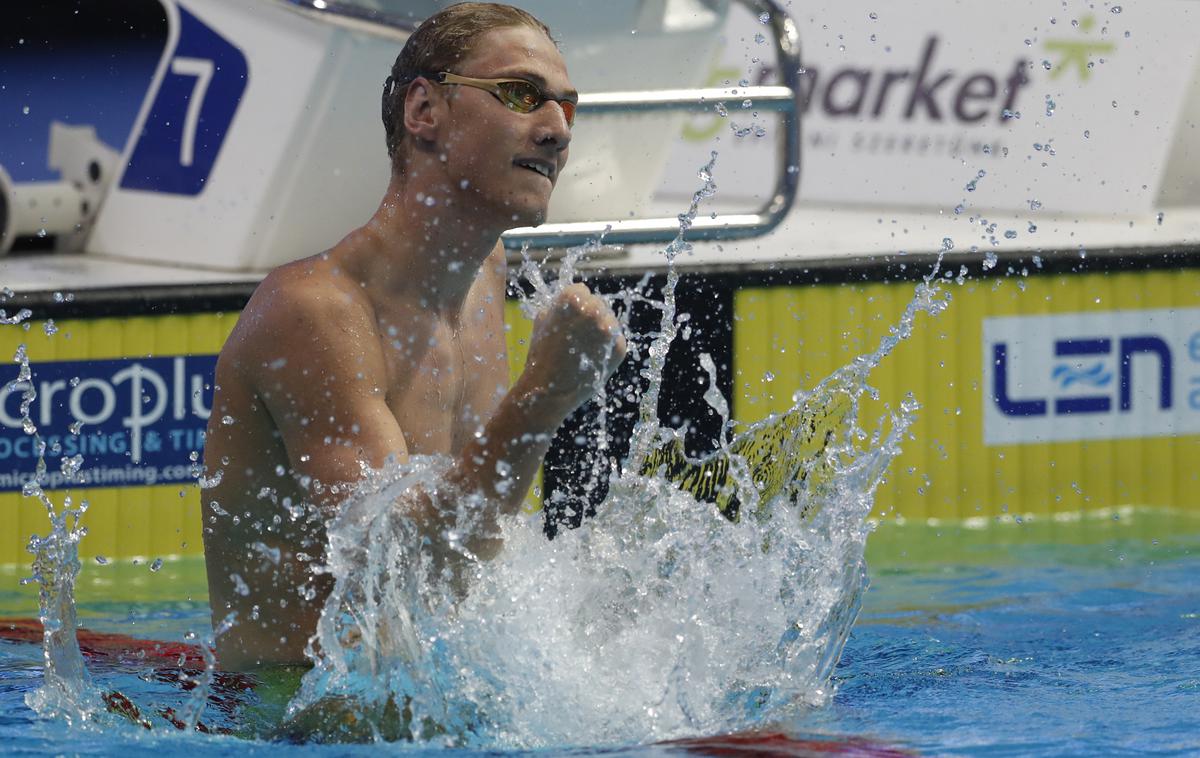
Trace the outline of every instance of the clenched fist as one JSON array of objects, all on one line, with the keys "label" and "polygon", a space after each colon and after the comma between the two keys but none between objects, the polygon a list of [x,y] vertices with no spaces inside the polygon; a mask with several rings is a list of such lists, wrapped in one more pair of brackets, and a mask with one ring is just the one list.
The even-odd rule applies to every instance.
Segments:
[{"label": "clenched fist", "polygon": [[563,403],[568,413],[589,399],[617,368],[626,355],[627,343],[616,318],[608,304],[581,283],[574,283],[565,288],[559,295],[535,320],[526,366],[522,379],[530,384],[527,388]]}]

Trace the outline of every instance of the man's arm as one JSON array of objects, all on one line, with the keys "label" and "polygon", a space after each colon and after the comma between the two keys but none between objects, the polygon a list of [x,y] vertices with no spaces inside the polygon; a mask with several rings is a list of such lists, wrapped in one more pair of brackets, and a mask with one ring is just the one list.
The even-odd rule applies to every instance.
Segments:
[{"label": "man's arm", "polygon": [[[333,288],[310,288],[282,285],[257,304],[253,347],[241,351],[251,386],[262,399],[280,433],[294,475],[301,482],[309,481],[327,485],[356,482],[361,476],[361,462],[378,469],[390,455],[405,461],[408,451],[402,431],[386,402],[386,369],[372,317],[348,295]],[[343,498],[310,486],[316,504],[334,506]]]},{"label": "man's arm", "polygon": [[[387,368],[372,316],[337,293],[302,291],[266,298],[257,330],[263,358],[254,365],[253,383],[279,429],[295,476],[310,486],[314,501],[331,515],[346,493],[329,491],[329,484],[356,482],[361,476],[360,462],[377,469],[391,456],[402,463],[409,455],[401,425],[386,402]],[[455,458],[446,479],[463,494],[479,493],[502,513],[516,512],[555,432],[567,415],[592,395],[597,382],[608,377],[625,354],[625,345],[610,309],[582,285],[573,285],[536,321],[525,371]],[[414,516],[432,533],[451,525],[452,513],[443,513],[427,496],[415,495],[401,506],[414,509]],[[493,552],[489,534],[480,534],[466,546],[485,555]],[[497,514],[483,513],[483,524],[489,524]]]},{"label": "man's arm", "polygon": [[480,432],[461,450],[454,473],[463,483],[464,488],[484,494],[495,501],[506,514],[517,511],[557,429],[571,412],[588,400],[619,365],[627,349],[617,321],[606,304],[580,283],[567,287],[557,300],[536,319],[524,370]]}]

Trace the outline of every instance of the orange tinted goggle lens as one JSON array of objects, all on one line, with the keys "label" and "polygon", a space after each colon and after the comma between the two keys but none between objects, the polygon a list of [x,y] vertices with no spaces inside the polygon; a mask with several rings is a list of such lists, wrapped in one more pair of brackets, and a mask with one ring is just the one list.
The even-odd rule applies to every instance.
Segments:
[{"label": "orange tinted goggle lens", "polygon": [[564,100],[558,102],[563,111],[568,124],[569,125],[573,126],[576,110],[576,102]]},{"label": "orange tinted goggle lens", "polygon": [[[515,110],[522,113],[530,113],[542,105],[547,99],[539,89],[531,83],[519,81],[517,82],[504,82],[497,85],[506,103]],[[576,108],[576,103],[566,100],[557,101],[563,110],[568,125],[573,125]]]}]

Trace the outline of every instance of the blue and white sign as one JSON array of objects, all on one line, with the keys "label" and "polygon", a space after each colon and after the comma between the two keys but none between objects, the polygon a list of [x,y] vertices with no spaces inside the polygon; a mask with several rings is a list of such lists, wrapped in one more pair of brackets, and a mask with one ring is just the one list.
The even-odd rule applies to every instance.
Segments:
[{"label": "blue and white sign", "polygon": [[203,191],[247,85],[248,69],[246,58],[240,50],[206,25],[184,7],[179,6],[179,39],[121,181],[121,188],[186,195],[197,195]]},{"label": "blue and white sign", "polygon": [[[216,355],[129,359],[66,361],[30,363],[35,398],[28,415],[48,449],[45,456],[49,472],[46,487],[88,486],[93,487],[166,484],[196,481],[197,472],[192,455],[201,453],[210,410]],[[0,491],[20,490],[36,469],[37,452],[33,436],[25,432],[21,404],[29,383],[18,382],[0,388]],[[66,473],[58,461],[83,456]],[[78,475],[67,475],[72,468],[78,468]]]},{"label": "blue and white sign", "polygon": [[986,445],[1187,435],[1200,433],[1200,308],[1116,311],[1089,313],[988,318],[983,322],[984,440]]}]

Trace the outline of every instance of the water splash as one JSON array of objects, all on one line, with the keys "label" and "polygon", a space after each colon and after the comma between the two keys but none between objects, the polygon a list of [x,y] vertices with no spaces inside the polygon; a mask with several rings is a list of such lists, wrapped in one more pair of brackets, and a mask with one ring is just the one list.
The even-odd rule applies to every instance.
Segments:
[{"label": "water splash", "polygon": [[[40,716],[62,721],[72,726],[100,723],[136,724],[140,728],[153,728],[154,722],[142,715],[142,709],[119,691],[101,691],[90,675],[77,639],[77,612],[74,598],[76,582],[82,568],[78,547],[88,530],[80,523],[89,506],[85,499],[76,505],[70,495],[65,495],[60,508],[43,488],[48,479],[47,446],[30,414],[37,394],[26,346],[20,344],[13,359],[18,365],[18,376],[5,385],[4,394],[20,392],[21,428],[31,438],[37,459],[34,474],[23,486],[22,496],[38,501],[46,510],[50,528],[46,536],[32,535],[26,548],[33,558],[30,576],[20,582],[39,585],[39,618],[43,632],[43,686],[26,695],[26,704]],[[158,709],[158,714],[177,729],[208,731],[201,721],[216,672],[216,662],[210,639],[200,646],[204,668],[193,675],[180,670],[179,681],[192,691],[178,715],[171,709]],[[60,458],[60,471],[65,482],[77,481],[85,463],[82,454]],[[213,633],[220,636],[233,622],[232,613]],[[165,561],[157,557],[148,568],[153,573],[159,572]],[[80,434],[81,422],[71,423],[69,430],[72,435]],[[100,566],[109,563],[103,556],[95,556]],[[18,314],[21,320],[29,318],[28,310]]]},{"label": "water splash", "polygon": [[[413,739],[456,747],[508,748],[635,743],[745,729],[776,722],[830,698],[829,679],[858,611],[866,579],[864,552],[874,494],[918,410],[911,397],[868,431],[859,426],[858,407],[871,372],[912,330],[918,313],[937,314],[949,304],[934,271],[922,282],[900,321],[873,351],[856,359],[808,393],[796,392],[793,409],[723,437],[719,455],[729,462],[721,488],[743,505],[733,521],[656,469],[642,473],[643,461],[678,434],[661,426],[655,413],[665,358],[681,320],[675,311],[675,256],[689,248],[683,237],[701,202],[714,191],[711,163],[700,173],[705,183],[680,221],[681,233],[666,251],[668,270],[658,331],[647,350],[644,392],[628,458],[609,483],[609,496],[583,526],[546,541],[538,514],[484,522],[484,502],[447,491],[442,478],[448,459],[416,456],[407,464],[369,472],[331,526],[327,569],[336,581],[310,650],[316,664],[288,709],[289,729],[319,740]],[[845,403],[837,424],[828,429],[815,457],[788,461],[812,435],[799,428],[807,409],[836,402]],[[399,502],[419,488],[452,526],[432,535]],[[798,468],[787,484],[768,495],[753,472],[775,459]],[[530,265],[533,312],[571,278],[570,257],[566,276],[549,286]],[[502,540],[500,554],[485,563],[465,548],[465,535]],[[728,409],[714,396],[711,400],[728,427]]]},{"label": "water splash", "polygon": [[[87,533],[79,522],[87,507],[86,500],[74,507],[70,496],[65,497],[62,508],[58,508],[42,488],[47,476],[46,445],[29,413],[37,396],[25,345],[20,345],[13,359],[19,365],[17,377],[6,384],[5,393],[21,391],[20,411],[24,433],[32,437],[37,460],[34,476],[23,486],[22,495],[40,502],[46,510],[50,523],[50,532],[45,536],[32,535],[26,549],[33,555],[31,576],[22,580],[22,584],[36,583],[39,587],[39,617],[43,630],[43,686],[25,696],[27,705],[41,716],[60,719],[70,724],[89,722],[105,710],[102,701],[86,668],[76,637],[77,618],[74,600],[74,588],[81,566],[78,554],[78,543]],[[74,461],[64,459],[64,472],[73,467]],[[28,313],[23,310],[19,316],[28,319]]]}]

